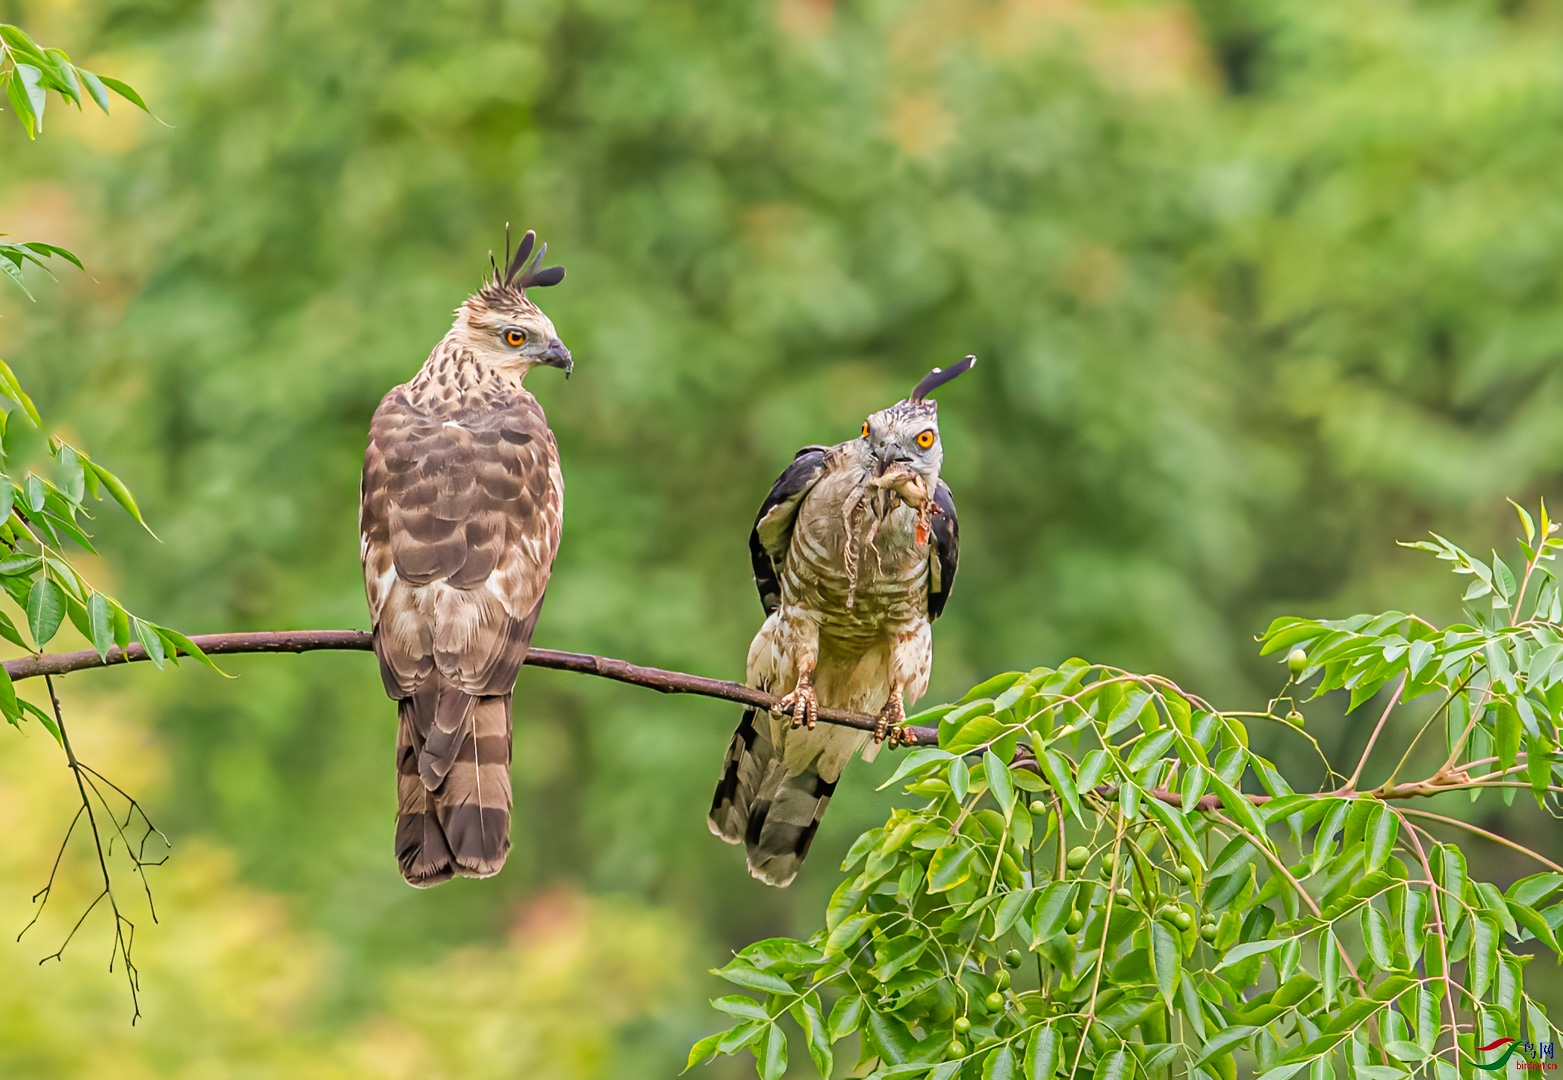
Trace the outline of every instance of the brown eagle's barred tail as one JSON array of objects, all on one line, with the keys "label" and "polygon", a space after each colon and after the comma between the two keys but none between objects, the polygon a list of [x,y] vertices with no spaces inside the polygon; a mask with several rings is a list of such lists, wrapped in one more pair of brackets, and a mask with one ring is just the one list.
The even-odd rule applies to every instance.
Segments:
[{"label": "brown eagle's barred tail", "polygon": [[509,850],[512,798],[509,765],[511,757],[510,694],[477,698],[473,703],[470,726],[463,736],[448,774],[431,790],[419,773],[420,751],[431,722],[429,697],[415,696],[400,700],[397,751],[399,805],[395,841],[397,858],[404,878],[413,886],[428,887],[455,876],[487,877],[500,872]]}]

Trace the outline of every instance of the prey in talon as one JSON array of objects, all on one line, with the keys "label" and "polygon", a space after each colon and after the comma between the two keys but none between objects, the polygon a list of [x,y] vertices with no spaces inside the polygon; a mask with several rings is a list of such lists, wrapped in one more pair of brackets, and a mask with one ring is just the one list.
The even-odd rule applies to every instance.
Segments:
[{"label": "prey in talon", "polygon": [[[747,684],[780,697],[775,712],[747,708],[729,746],[708,822],[712,832],[729,843],[746,845],[749,873],[771,885],[786,886],[796,875],[847,761],[858,753],[871,760],[885,740],[893,747],[904,741],[905,708],[926,693],[932,662],[931,622],[942,613],[953,585],[958,557],[958,526],[953,496],[940,477],[944,454],[933,391],[973,368],[975,357],[928,372],[905,399],[867,417],[857,438],[831,446],[805,446],[775,482],[750,535],[751,562],[766,617],[748,652]],[[822,706],[877,716],[873,732],[817,722]]]}]

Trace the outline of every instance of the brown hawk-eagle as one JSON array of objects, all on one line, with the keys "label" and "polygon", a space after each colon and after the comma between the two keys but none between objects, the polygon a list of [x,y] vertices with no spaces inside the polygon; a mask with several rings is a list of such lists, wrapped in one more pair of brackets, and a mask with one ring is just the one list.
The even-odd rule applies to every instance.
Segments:
[{"label": "brown hawk-eagle", "polygon": [[[939,478],[943,457],[935,402],[927,395],[975,365],[970,355],[945,371],[936,368],[920,381],[907,399],[867,417],[859,438],[830,447],[805,446],[778,479],[760,510],[749,539],[754,575],[767,616],[748,653],[747,684],[783,697],[783,714],[762,717],[754,707],[746,710],[730,744],[708,821],[712,832],[729,843],[745,843],[750,874],[772,885],[785,886],[795,877],[846,762],[861,749],[870,760],[887,734],[894,738],[905,718],[904,706],[926,692],[932,661],[931,621],[941,615],[956,576],[959,528],[950,488]],[[823,706],[879,715],[875,733],[831,725],[816,729],[817,709]]]},{"label": "brown hawk-eagle", "polygon": [[550,320],[525,294],[529,287],[554,285],[565,276],[562,267],[540,268],[546,244],[528,266],[536,235],[529,231],[508,263],[457,309],[454,324],[410,381],[389,391],[373,416],[361,487],[361,551],[376,652],[386,693],[398,703],[397,765],[399,805],[394,843],[402,874],[414,886],[431,886],[456,875],[485,878],[501,870],[510,846],[511,695],[538,617],[561,535],[563,484],[555,440],[539,402],[522,386],[527,372],[540,364],[572,371],[573,362]]}]

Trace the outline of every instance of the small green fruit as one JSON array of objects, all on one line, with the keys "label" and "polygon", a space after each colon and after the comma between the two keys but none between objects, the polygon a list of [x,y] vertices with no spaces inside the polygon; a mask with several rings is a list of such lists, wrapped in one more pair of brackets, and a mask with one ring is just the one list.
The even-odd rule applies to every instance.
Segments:
[{"label": "small green fruit", "polygon": [[1192,928],[1194,921],[1191,915],[1187,911],[1179,910],[1173,914],[1172,919],[1173,924],[1182,932],[1187,932]]},{"label": "small green fruit", "polygon": [[1048,804],[1042,800],[1038,799],[1032,801],[1029,805],[1030,812],[1036,816],[1041,816],[1047,813],[1049,809]]},{"label": "small green fruit", "polygon": [[1075,846],[1068,850],[1065,861],[1068,869],[1072,871],[1077,871],[1083,868],[1090,859],[1090,851],[1084,846]]},{"label": "small green fruit", "polygon": [[1132,892],[1127,888],[1121,887],[1115,890],[1116,898],[1123,903],[1129,903],[1132,899]]},{"label": "small green fruit", "polygon": [[1017,949],[1009,949],[1004,956],[1003,961],[1007,967],[1015,969],[1020,967],[1024,958],[1022,953]]},{"label": "small green fruit", "polygon": [[1155,914],[1157,918],[1166,921],[1173,921],[1175,916],[1178,912],[1178,908],[1170,904],[1164,904],[1157,908]]},{"label": "small green fruit", "polygon": [[1175,871],[1175,875],[1180,882],[1185,885],[1190,885],[1193,881],[1193,872],[1191,868],[1184,864],[1177,864]]},{"label": "small green fruit", "polygon": [[1001,991],[1008,989],[1011,981],[1011,976],[1007,970],[1000,969],[995,975],[995,984],[996,990]]},{"label": "small green fruit", "polygon": [[949,1045],[948,1050],[949,1057],[956,1058],[964,1057],[967,1051],[966,1045],[959,1039],[953,1039]]},{"label": "small green fruit", "polygon": [[1287,661],[1289,671],[1293,677],[1301,676],[1308,666],[1308,658],[1306,652],[1300,648],[1295,648],[1288,654]]},{"label": "small green fruit", "polygon": [[994,1013],[1002,1011],[1004,1007],[1004,996],[1000,993],[996,991],[986,997],[984,1003],[990,1013]]},{"label": "small green fruit", "polygon": [[1116,856],[1111,853],[1102,855],[1101,866],[1101,876],[1110,878],[1115,870],[1116,862]]},{"label": "small green fruit", "polygon": [[953,1025],[954,1031],[961,1035],[965,1035],[971,1030],[972,1024],[968,1017],[964,1016],[960,1016],[955,1019]]},{"label": "small green fruit", "polygon": [[1085,921],[1085,917],[1079,910],[1073,910],[1069,915],[1066,922],[1066,932],[1072,935],[1079,932],[1083,928]]},{"label": "small green fruit", "polygon": [[1213,941],[1217,935],[1218,931],[1218,924],[1212,922],[1208,922],[1201,925],[1200,930],[1200,937],[1207,942]]}]

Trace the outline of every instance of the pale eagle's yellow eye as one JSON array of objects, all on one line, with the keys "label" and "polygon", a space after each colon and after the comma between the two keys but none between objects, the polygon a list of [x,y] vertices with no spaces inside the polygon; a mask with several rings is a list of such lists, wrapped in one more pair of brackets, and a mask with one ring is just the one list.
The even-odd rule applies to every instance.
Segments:
[{"label": "pale eagle's yellow eye", "polygon": [[935,432],[931,429],[926,429],[917,436],[915,441],[919,447],[925,450],[931,448],[936,440]]},{"label": "pale eagle's yellow eye", "polygon": [[504,339],[507,345],[518,348],[524,344],[526,340],[526,335],[525,331],[518,329],[510,329],[505,332]]},{"label": "pale eagle's yellow eye", "polygon": [[868,438],[870,429],[869,422],[865,421],[862,428],[861,437]]}]

